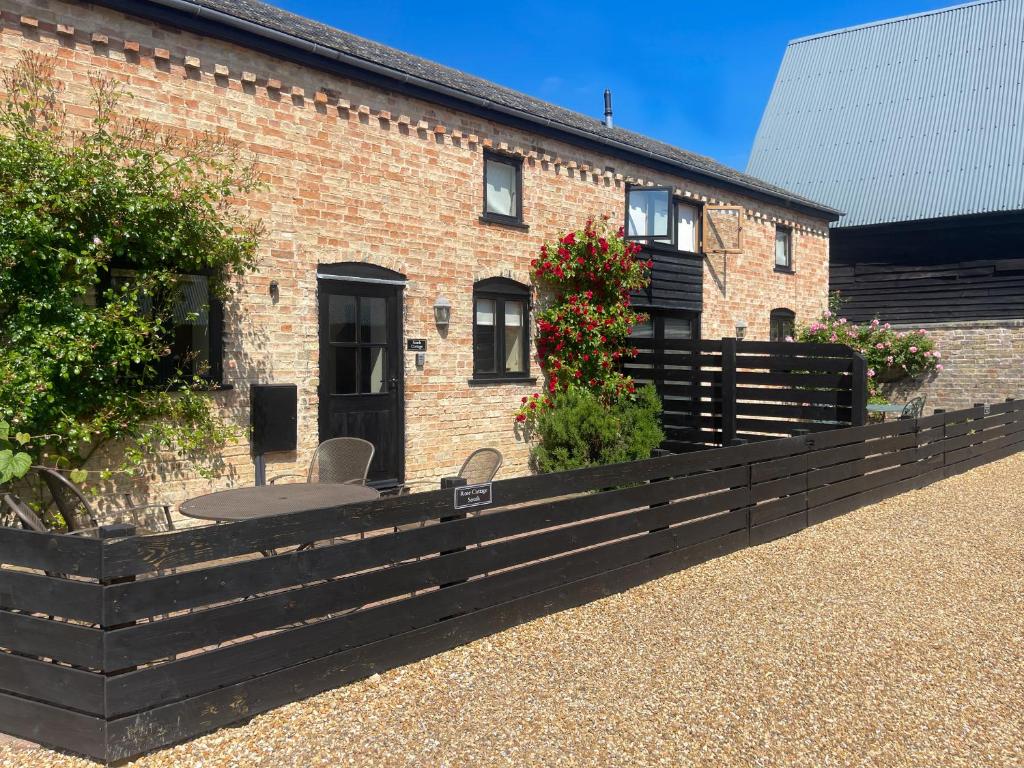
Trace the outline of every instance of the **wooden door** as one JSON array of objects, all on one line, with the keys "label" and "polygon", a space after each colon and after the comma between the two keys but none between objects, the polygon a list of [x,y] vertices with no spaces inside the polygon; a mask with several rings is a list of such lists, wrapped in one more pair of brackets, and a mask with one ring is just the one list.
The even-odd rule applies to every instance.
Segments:
[{"label": "wooden door", "polygon": [[376,449],[368,478],[373,485],[382,487],[402,482],[404,475],[404,426],[401,336],[401,286],[320,278],[318,282],[320,357],[319,413],[319,441],[342,436],[358,437],[372,442]]}]

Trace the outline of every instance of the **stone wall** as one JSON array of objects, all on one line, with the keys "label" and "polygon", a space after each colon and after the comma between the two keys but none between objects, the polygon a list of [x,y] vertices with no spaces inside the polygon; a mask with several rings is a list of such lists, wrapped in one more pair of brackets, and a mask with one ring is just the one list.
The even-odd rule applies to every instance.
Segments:
[{"label": "stone wall", "polygon": [[934,340],[942,356],[943,372],[932,372],[921,380],[905,380],[884,386],[884,391],[891,400],[899,403],[920,395],[926,396],[925,412],[930,414],[934,408],[953,410],[970,407],[975,403],[997,403],[1011,397],[1024,398],[1024,384],[1020,381],[1024,370],[1024,320],[999,320],[995,321],[972,321],[918,325],[914,328],[925,328]]},{"label": "stone wall", "polygon": [[[528,446],[512,427],[518,399],[534,389],[523,385],[472,386],[471,297],[474,280],[502,275],[527,283],[529,261],[542,243],[602,213],[621,219],[626,183],[664,184],[697,201],[742,205],[745,253],[705,259],[703,336],[731,335],[738,318],[749,323],[748,338],[767,339],[770,310],[786,306],[802,319],[815,317],[826,304],[828,251],[827,222],[679,176],[656,173],[635,164],[270,57],[250,49],[160,26],[98,6],[52,0],[5,0],[0,27],[0,65],[9,66],[27,51],[53,56],[75,116],[89,115],[89,74],[97,72],[121,82],[130,96],[123,109],[184,135],[210,130],[246,146],[254,154],[266,187],[240,204],[267,229],[258,271],[240,282],[225,311],[225,382],[234,389],[210,395],[233,422],[247,427],[249,383],[296,383],[299,388],[299,450],[292,454],[268,456],[268,476],[306,466],[317,441],[318,346],[316,268],[319,263],[369,262],[400,271],[410,279],[404,295],[404,335],[428,340],[425,368],[416,369],[411,351],[405,360],[406,480],[415,487],[431,487],[439,477],[453,473],[473,448],[496,445],[505,455],[504,477],[528,471]],[[254,482],[248,444],[244,440],[226,449],[217,479],[207,480],[169,460],[156,465],[134,488],[139,496],[175,502],[217,488]],[[527,231],[481,223],[483,154],[486,147],[523,158],[523,209]],[[794,229],[794,275],[773,271],[774,226],[780,221]],[[432,304],[439,293],[454,304],[449,332],[442,336],[433,323]],[[273,279],[280,285],[279,301],[273,302],[267,289]]]}]

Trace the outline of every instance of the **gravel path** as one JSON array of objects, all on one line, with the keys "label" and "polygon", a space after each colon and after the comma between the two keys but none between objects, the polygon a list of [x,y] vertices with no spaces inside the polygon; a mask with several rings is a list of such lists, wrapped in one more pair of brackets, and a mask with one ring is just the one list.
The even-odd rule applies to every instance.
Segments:
[{"label": "gravel path", "polygon": [[[225,730],[138,760],[136,766],[187,768],[234,766],[706,766],[942,766],[1024,766],[1024,453],[822,524],[797,535],[701,565],[604,600],[542,619],[438,656],[259,716],[244,726]],[[87,761],[8,743],[0,747],[1,766],[94,766]]]}]

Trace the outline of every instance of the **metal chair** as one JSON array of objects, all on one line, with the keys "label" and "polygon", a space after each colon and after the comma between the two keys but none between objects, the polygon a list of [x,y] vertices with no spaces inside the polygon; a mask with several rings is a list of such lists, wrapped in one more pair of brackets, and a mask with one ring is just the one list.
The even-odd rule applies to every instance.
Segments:
[{"label": "metal chair", "polygon": [[124,523],[133,525],[139,533],[155,533],[173,530],[173,523],[171,518],[169,505],[161,504],[134,505],[130,496],[124,495],[128,504],[126,508],[114,510],[104,515],[102,521],[82,490],[74,483],[56,470],[40,466],[32,466],[32,470],[46,486],[54,503],[67,524],[69,532],[90,528],[95,528],[102,524]]},{"label": "metal chair", "polygon": [[12,494],[8,493],[3,495],[3,505],[12,511],[15,517],[23,528],[37,532],[46,533],[48,530],[44,523],[34,511],[18,497]]},{"label": "metal chair", "polygon": [[307,473],[303,475],[296,473],[289,473],[276,476],[269,480],[270,484],[289,477],[303,477],[307,483],[348,483],[365,485],[368,473],[375,451],[374,444],[362,439],[351,437],[342,437],[327,440],[320,444],[314,453]]},{"label": "metal chair", "polygon": [[899,417],[900,420],[913,419],[919,418],[923,412],[926,398],[923,396],[919,396],[908,401],[905,405]]},{"label": "metal chair", "polygon": [[503,463],[503,456],[498,450],[491,448],[481,448],[472,452],[459,470],[458,477],[465,479],[468,485],[480,484],[490,482],[495,476]]}]

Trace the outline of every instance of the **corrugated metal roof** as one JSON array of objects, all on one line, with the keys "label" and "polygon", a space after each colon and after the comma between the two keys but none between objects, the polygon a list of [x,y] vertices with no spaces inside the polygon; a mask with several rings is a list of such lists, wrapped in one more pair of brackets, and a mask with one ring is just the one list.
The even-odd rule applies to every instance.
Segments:
[{"label": "corrugated metal roof", "polygon": [[747,173],[847,212],[837,226],[852,226],[1024,209],[1024,0],[988,0],[793,40],[788,46],[748,162]]}]

